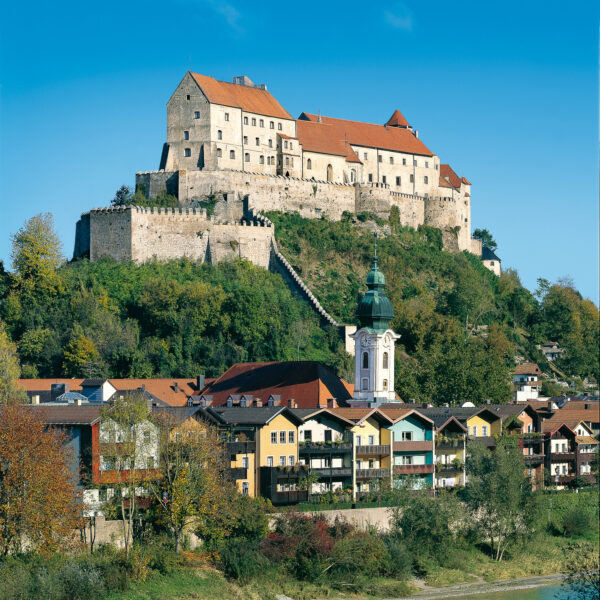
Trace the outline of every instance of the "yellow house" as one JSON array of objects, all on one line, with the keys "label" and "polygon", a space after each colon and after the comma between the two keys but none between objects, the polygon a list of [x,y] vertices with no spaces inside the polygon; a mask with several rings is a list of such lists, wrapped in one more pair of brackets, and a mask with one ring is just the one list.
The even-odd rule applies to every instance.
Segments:
[{"label": "yellow house", "polygon": [[483,408],[466,419],[466,424],[469,436],[474,437],[483,437],[500,436],[502,433],[502,420],[500,416],[487,408]]}]

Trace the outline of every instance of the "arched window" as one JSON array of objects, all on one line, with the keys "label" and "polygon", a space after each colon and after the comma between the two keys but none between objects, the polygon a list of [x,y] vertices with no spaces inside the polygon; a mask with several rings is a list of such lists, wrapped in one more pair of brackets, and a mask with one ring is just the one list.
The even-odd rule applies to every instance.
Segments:
[{"label": "arched window", "polygon": [[362,380],[361,389],[364,391],[368,390],[368,378],[363,378]]},{"label": "arched window", "polygon": [[388,389],[388,381],[389,380],[385,379],[383,381],[383,390],[387,391]]},{"label": "arched window", "polygon": [[265,162],[264,156],[262,155],[260,155],[259,160],[259,164],[264,164]]},{"label": "arched window", "polygon": [[362,368],[365,369],[369,368],[369,357],[368,352],[365,352],[363,353]]},{"label": "arched window", "polygon": [[384,352],[383,357],[383,367],[384,369],[388,369],[389,356],[387,352]]},{"label": "arched window", "polygon": [[245,153],[245,154],[244,158],[245,162],[250,162],[250,155],[249,153]]},{"label": "arched window", "polygon": [[333,180],[333,171],[332,166],[330,163],[327,167],[327,181],[330,182]]},{"label": "arched window", "polygon": [[234,150],[230,150],[230,159],[235,159],[235,152]]},{"label": "arched window", "polygon": [[222,150],[221,148],[217,148],[217,157],[220,158],[222,157]]},{"label": "arched window", "polygon": [[307,160],[307,169],[312,169],[312,162],[310,158],[308,159]]},{"label": "arched window", "polygon": [[222,130],[218,130],[217,135],[218,140],[222,140]]}]

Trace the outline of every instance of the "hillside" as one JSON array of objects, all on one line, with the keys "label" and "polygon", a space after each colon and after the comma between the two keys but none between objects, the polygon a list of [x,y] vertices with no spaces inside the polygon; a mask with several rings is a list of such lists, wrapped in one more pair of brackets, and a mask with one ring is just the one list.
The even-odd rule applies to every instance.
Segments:
[{"label": "hillside", "polygon": [[441,232],[425,225],[416,230],[399,226],[392,217],[390,225],[364,214],[337,222],[301,219],[298,215],[272,212],[267,215],[275,223],[278,246],[326,309],[340,322],[354,322],[353,311],[362,292],[373,249],[372,231],[377,228],[385,234],[379,237],[380,266],[386,276],[388,294],[394,305],[396,315],[391,325],[402,336],[399,342],[401,359],[395,388],[405,397],[449,403],[469,399],[480,403],[485,397],[499,402],[508,398],[507,378],[516,355],[538,362],[544,371],[550,372],[550,367],[535,346],[550,339],[558,342],[567,350],[565,358],[556,365],[570,376],[598,376],[598,310],[592,302],[583,299],[569,281],[554,284],[541,280],[535,296],[523,287],[515,270],[507,270],[499,278],[484,268],[478,258],[465,252],[456,254],[442,251]]}]

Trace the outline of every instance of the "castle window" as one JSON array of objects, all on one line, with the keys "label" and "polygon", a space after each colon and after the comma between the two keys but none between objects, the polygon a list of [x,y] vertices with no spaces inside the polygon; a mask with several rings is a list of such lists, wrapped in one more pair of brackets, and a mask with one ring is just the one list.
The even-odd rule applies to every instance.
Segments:
[{"label": "castle window", "polygon": [[438,170],[439,165],[437,164],[435,164],[435,169]]},{"label": "castle window", "polygon": [[222,150],[221,148],[217,148],[217,157],[220,158],[222,157]]},{"label": "castle window", "polygon": [[294,162],[294,161],[293,157],[291,157],[290,162],[290,163],[293,168]]},{"label": "castle window", "polygon": [[364,152],[364,160],[367,161],[368,159],[368,153],[366,152]]},{"label": "castle window", "polygon": [[243,119],[243,123],[244,125],[248,125],[249,122],[248,117],[245,116]]},{"label": "castle window", "polygon": [[428,168],[429,167],[428,162],[429,161],[425,161],[425,167]]},{"label": "castle window", "polygon": [[184,140],[189,140],[189,131],[184,131]]},{"label": "castle window", "polygon": [[255,138],[255,144],[256,146],[260,146],[260,140],[257,136],[257,138]]},{"label": "castle window", "polygon": [[248,144],[248,138],[247,136],[243,136],[243,144],[246,145]]},{"label": "castle window", "polygon": [[190,101],[191,97],[189,94],[187,95],[186,96],[186,100],[189,101]]},{"label": "castle window", "polygon": [[264,164],[265,162],[264,157],[262,154],[259,158],[259,164]]},{"label": "castle window", "polygon": [[288,142],[286,139],[284,142],[284,148],[287,149],[288,147]]},{"label": "castle window", "polygon": [[250,162],[250,155],[249,153],[245,153],[244,158],[245,162]]},{"label": "castle window", "polygon": [[424,184],[428,184],[428,176],[424,176]]},{"label": "castle window", "polygon": [[368,175],[368,180],[369,182],[373,182],[373,175],[371,174]]},{"label": "castle window", "polygon": [[402,161],[403,166],[406,166],[407,163],[406,158],[403,158]]},{"label": "castle window", "polygon": [[307,162],[306,167],[308,170],[312,169],[312,160],[310,158],[306,160],[308,161]]},{"label": "castle window", "polygon": [[354,183],[355,181],[355,171],[353,170],[351,170],[350,175],[351,182]]},{"label": "castle window", "polygon": [[223,131],[219,130],[217,132],[217,138],[218,140],[222,140],[222,132]]},{"label": "castle window", "polygon": [[259,123],[261,128],[264,128],[264,120],[262,119],[260,119]]},{"label": "castle window", "polygon": [[382,157],[383,159],[382,155],[378,155],[378,162],[381,163],[382,161]]},{"label": "castle window", "polygon": [[270,139],[269,138],[268,143],[269,148],[272,148],[273,146],[273,141],[274,140]]},{"label": "castle window", "polygon": [[286,166],[289,166],[289,157],[287,157],[286,156],[285,161]]},{"label": "castle window", "polygon": [[327,166],[327,172],[326,170],[327,176],[327,181],[330,182],[333,180],[333,172],[332,165],[330,164],[328,165]]},{"label": "castle window", "polygon": [[234,150],[230,150],[230,159],[235,159],[235,152]]},{"label": "castle window", "polygon": [[412,174],[411,173],[409,179],[411,183],[414,183],[414,175]]},{"label": "castle window", "polygon": [[194,116],[194,118],[199,119],[200,117],[200,113],[199,111],[195,111]]},{"label": "castle window", "polygon": [[394,160],[393,156],[390,156],[389,159],[390,164],[394,164]]},{"label": "castle window", "polygon": [[272,121],[270,121],[270,129],[274,129],[274,122]]},{"label": "castle window", "polygon": [[229,113],[225,113],[224,115],[224,119],[225,121],[229,121]]},{"label": "castle window", "polygon": [[365,391],[368,390],[368,378],[363,378],[362,381],[361,385],[361,389]]},{"label": "castle window", "polygon": [[256,126],[256,118],[252,118],[252,126]]},{"label": "castle window", "polygon": [[281,131],[282,129],[282,124],[280,123],[278,123],[278,130]]},{"label": "castle window", "polygon": [[389,380],[385,379],[383,381],[383,390],[386,391],[388,390],[388,381]]},{"label": "castle window", "polygon": [[383,184],[386,184],[387,183],[387,179],[386,176],[382,176],[382,180]]},{"label": "castle window", "polygon": [[417,160],[415,159],[413,159],[413,166],[417,166]]},{"label": "castle window", "polygon": [[293,145],[291,141],[289,144],[290,151],[291,150],[293,149]]},{"label": "castle window", "polygon": [[364,369],[368,369],[369,367],[369,357],[368,352],[364,352],[363,354],[362,361],[362,368]]},{"label": "castle window", "polygon": [[382,360],[383,368],[388,370],[389,356],[387,352],[384,352],[383,357],[383,362]]},{"label": "castle window", "polygon": [[191,149],[189,148],[185,148],[184,152],[184,156],[187,157],[191,157]]},{"label": "castle window", "polygon": [[399,186],[401,185],[401,177],[397,176],[396,179],[396,185]]}]

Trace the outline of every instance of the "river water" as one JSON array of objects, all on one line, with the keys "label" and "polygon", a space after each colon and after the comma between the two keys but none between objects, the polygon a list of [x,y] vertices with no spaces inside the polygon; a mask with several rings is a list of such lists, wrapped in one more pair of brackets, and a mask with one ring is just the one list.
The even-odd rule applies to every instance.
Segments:
[{"label": "river water", "polygon": [[568,597],[560,594],[560,585],[556,584],[532,589],[517,590],[513,590],[501,592],[485,593],[460,597],[456,600],[555,600]]}]

